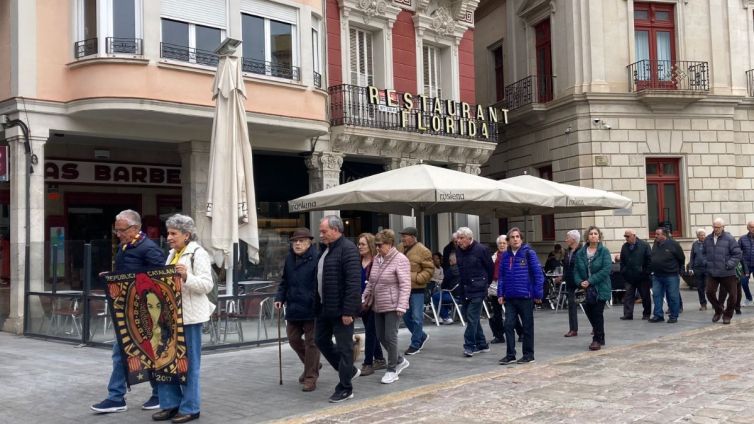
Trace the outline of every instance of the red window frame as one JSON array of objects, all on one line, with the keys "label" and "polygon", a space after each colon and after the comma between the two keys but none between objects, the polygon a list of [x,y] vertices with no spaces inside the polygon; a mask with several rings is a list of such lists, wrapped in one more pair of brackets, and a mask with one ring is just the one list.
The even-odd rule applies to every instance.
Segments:
[{"label": "red window frame", "polygon": [[[647,11],[647,19],[634,19],[634,28],[635,32],[642,31],[647,31],[648,35],[650,68],[648,80],[639,80],[637,89],[648,88],[652,88],[675,89],[676,87],[671,78],[666,80],[658,77],[659,74],[671,71],[663,71],[662,67],[674,67],[676,59],[675,41],[676,35],[674,17],[674,4],[650,3],[634,3],[634,12],[639,11]],[[660,64],[658,61],[657,50],[657,34],[661,32],[670,32],[670,64]],[[658,12],[668,12],[669,20],[665,21],[657,20],[656,16]]]},{"label": "red window frame", "polygon": [[494,64],[495,85],[496,93],[496,101],[500,101],[504,99],[504,77],[503,73],[504,69],[503,60],[503,49],[502,44],[493,49],[492,52]]},{"label": "red window frame", "polygon": [[[555,218],[554,214],[550,214],[541,216],[542,240],[555,240]],[[551,181],[553,180],[553,174],[552,165],[542,167],[538,168],[540,178]]]},{"label": "red window frame", "polygon": [[553,100],[552,69],[552,55],[551,32],[550,19],[548,18],[535,25],[535,50],[537,77],[537,98],[539,103],[545,103]]},{"label": "red window frame", "polygon": [[[657,194],[657,209],[656,214],[658,222],[650,222],[650,217],[652,213],[649,209],[651,199],[647,198],[648,210],[648,228],[650,236],[654,238],[654,231],[666,221],[672,222],[670,215],[674,214],[676,223],[673,227],[671,233],[675,237],[682,237],[683,219],[681,204],[680,158],[646,158],[646,166],[647,195],[649,198],[650,190],[650,186],[654,186]],[[665,186],[675,186],[675,197],[672,202],[665,197]],[[667,205],[674,202],[675,206],[674,210],[671,211]],[[656,172],[650,174],[650,166],[655,165]],[[669,173],[665,172],[665,166],[669,166],[673,170]]]}]

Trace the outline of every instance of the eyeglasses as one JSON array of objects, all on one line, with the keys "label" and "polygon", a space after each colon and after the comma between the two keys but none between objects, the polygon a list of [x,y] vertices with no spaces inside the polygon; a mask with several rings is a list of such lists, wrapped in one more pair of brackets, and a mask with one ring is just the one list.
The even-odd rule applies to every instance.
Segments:
[{"label": "eyeglasses", "polygon": [[384,244],[382,243],[375,243],[375,246],[378,248],[382,246]]},{"label": "eyeglasses", "polygon": [[136,226],[134,225],[130,225],[130,226],[123,228],[114,228],[113,230],[113,234],[122,233],[123,233]]}]

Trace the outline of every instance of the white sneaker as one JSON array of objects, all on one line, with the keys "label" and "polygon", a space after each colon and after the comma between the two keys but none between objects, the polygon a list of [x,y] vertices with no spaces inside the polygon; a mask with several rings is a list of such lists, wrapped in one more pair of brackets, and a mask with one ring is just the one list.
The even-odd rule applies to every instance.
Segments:
[{"label": "white sneaker", "polygon": [[396,376],[398,375],[405,369],[410,365],[408,360],[404,358],[402,359],[404,360],[396,365],[396,370],[395,372]]},{"label": "white sneaker", "polygon": [[381,381],[382,384],[390,384],[398,380],[399,380],[398,374],[395,372],[389,371],[388,370],[382,378]]},{"label": "white sneaker", "polygon": [[450,325],[454,323],[454,322],[452,318],[444,318],[446,319],[442,319],[442,325]]},{"label": "white sneaker", "polygon": [[753,302],[747,299],[744,299],[741,306],[748,307],[752,306]]}]

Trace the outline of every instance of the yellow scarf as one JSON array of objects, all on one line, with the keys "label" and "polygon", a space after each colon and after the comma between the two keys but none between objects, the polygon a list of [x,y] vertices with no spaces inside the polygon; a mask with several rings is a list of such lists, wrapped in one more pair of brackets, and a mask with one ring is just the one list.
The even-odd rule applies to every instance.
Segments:
[{"label": "yellow scarf", "polygon": [[182,250],[176,252],[169,265],[176,265],[178,262],[183,253],[186,249],[187,245],[180,249]]}]

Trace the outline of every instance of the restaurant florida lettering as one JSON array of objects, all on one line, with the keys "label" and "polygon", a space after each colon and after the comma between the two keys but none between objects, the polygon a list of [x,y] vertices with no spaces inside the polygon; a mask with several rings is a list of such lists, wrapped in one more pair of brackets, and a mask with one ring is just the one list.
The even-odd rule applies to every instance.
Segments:
[{"label": "restaurant florida lettering", "polygon": [[473,106],[465,102],[458,103],[452,100],[445,100],[422,95],[414,95],[410,93],[404,93],[399,97],[397,92],[391,89],[381,90],[373,86],[368,86],[368,101],[370,105],[381,106],[398,109],[400,128],[408,128],[410,124],[420,131],[441,132],[450,135],[454,134],[463,136],[476,137],[480,135],[486,139],[490,139],[491,127],[499,122],[508,123],[508,110],[494,107]]}]

